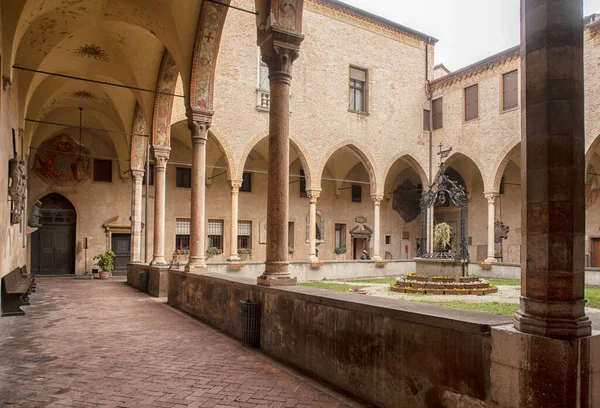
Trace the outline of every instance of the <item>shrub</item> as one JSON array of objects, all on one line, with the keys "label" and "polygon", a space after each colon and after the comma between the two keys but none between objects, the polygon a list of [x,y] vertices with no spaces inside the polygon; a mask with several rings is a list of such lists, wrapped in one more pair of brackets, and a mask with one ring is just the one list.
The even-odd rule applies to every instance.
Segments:
[{"label": "shrub", "polygon": [[114,269],[114,263],[115,255],[112,250],[108,250],[96,256],[92,259],[97,260],[97,264],[99,268],[103,271],[111,273]]},{"label": "shrub", "polygon": [[334,252],[337,254],[345,254],[347,251],[347,247],[344,245],[341,246],[336,248],[335,248]]}]

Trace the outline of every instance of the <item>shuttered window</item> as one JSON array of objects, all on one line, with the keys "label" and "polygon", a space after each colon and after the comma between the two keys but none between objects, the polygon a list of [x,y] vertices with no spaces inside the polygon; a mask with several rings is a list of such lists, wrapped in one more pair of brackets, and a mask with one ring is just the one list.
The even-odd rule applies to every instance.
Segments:
[{"label": "shuttered window", "polygon": [[478,85],[476,84],[464,89],[465,105],[465,121],[469,121],[478,118]]},{"label": "shuttered window", "polygon": [[223,250],[223,220],[208,220],[208,247],[215,247],[220,250]]},{"label": "shuttered window", "polygon": [[503,75],[503,109],[504,111],[518,107],[518,71],[516,70],[511,72],[510,72]]},{"label": "shuttered window", "polygon": [[176,218],[176,250],[183,251],[188,251],[190,243],[190,219]]},{"label": "shuttered window", "polygon": [[367,75],[367,71],[356,68],[350,67],[350,110],[355,111],[362,112],[366,112],[366,97]]},{"label": "shuttered window", "polygon": [[176,170],[176,187],[181,188],[191,188],[191,169],[189,168],[183,168],[177,167]]},{"label": "shuttered window", "polygon": [[443,126],[443,102],[442,98],[439,98],[432,101],[433,121],[433,130],[437,130],[442,128]]},{"label": "shuttered window", "polygon": [[238,221],[238,249],[252,249],[252,221]]},{"label": "shuttered window", "polygon": [[112,160],[93,159],[93,178],[95,182],[103,182],[112,183]]},{"label": "shuttered window", "polygon": [[346,224],[335,224],[335,249],[339,248],[343,246],[346,246]]},{"label": "shuttered window", "polygon": [[430,131],[430,111],[428,110],[423,110],[423,131]]}]

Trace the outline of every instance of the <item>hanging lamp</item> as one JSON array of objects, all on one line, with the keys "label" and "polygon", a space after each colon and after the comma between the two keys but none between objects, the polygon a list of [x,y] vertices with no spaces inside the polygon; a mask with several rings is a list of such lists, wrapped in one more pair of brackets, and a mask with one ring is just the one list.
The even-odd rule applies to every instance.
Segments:
[{"label": "hanging lamp", "polygon": [[79,109],[79,155],[76,162],[76,177],[77,181],[84,181],[87,175],[88,171],[88,163],[82,159],[82,117],[83,109],[81,106]]}]

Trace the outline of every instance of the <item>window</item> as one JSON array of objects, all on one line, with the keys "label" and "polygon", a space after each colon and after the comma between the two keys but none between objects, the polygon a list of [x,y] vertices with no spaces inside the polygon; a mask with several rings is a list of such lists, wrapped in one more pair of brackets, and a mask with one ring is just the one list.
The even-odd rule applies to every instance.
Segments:
[{"label": "window", "polygon": [[177,167],[176,170],[176,187],[183,188],[191,188],[191,169],[189,168],[183,168]]},{"label": "window", "polygon": [[423,131],[430,131],[430,111],[428,110],[423,110]]},{"label": "window", "polygon": [[403,231],[402,234],[402,239],[405,240],[410,240],[410,231]]},{"label": "window", "polygon": [[238,221],[238,235],[237,237],[238,249],[243,248],[248,249],[252,248],[252,221]]},{"label": "window", "polygon": [[222,251],[223,249],[223,220],[208,220],[208,247],[215,247]]},{"label": "window", "polygon": [[362,200],[362,187],[359,185],[352,185],[352,202],[360,203]]},{"label": "window", "polygon": [[339,248],[346,245],[346,224],[335,224],[335,248]]},{"label": "window", "polygon": [[306,198],[307,197],[306,186],[306,179],[304,170],[300,170],[300,197]]},{"label": "window", "polygon": [[392,241],[392,236],[390,235],[385,235],[385,245],[391,245]]},{"label": "window", "polygon": [[181,251],[189,251],[190,239],[190,219],[176,218],[176,244],[175,249]]},{"label": "window", "polygon": [[269,109],[270,105],[270,91],[269,70],[267,64],[261,61],[259,67],[259,86],[257,91],[258,93],[258,107],[260,108]]},{"label": "window", "polygon": [[295,244],[294,241],[295,237],[294,232],[294,222],[288,222],[288,247],[291,248],[295,248]]},{"label": "window", "polygon": [[439,98],[432,101],[433,130],[437,130],[442,128],[443,126],[443,98]]},{"label": "window", "polygon": [[360,112],[366,112],[366,97],[367,75],[367,71],[361,69],[350,67],[350,110]]},{"label": "window", "polygon": [[240,188],[240,192],[251,192],[251,173],[243,173],[243,175],[242,184]]},{"label": "window", "polygon": [[510,72],[503,75],[503,109],[504,111],[518,107],[518,71],[516,70],[511,72]]},{"label": "window", "polygon": [[96,182],[105,182],[112,183],[112,161],[108,160],[94,159],[93,162],[93,180]]},{"label": "window", "polygon": [[[148,173],[149,177],[148,182],[149,185],[154,185],[154,164],[152,163],[149,164],[149,169]],[[146,184],[146,173],[144,173],[142,184],[144,187]]]},{"label": "window", "polygon": [[478,86],[476,83],[475,85],[468,87],[464,89],[465,113],[465,121],[469,121],[478,118]]}]

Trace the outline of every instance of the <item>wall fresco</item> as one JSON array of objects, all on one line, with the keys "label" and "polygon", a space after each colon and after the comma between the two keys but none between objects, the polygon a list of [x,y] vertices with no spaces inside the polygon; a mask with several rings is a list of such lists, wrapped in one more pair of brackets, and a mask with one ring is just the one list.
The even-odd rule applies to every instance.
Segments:
[{"label": "wall fresco", "polygon": [[[61,134],[45,141],[38,148],[35,155],[32,169],[44,182],[52,186],[71,187],[75,187],[92,177],[91,166],[90,151],[87,147],[81,146],[69,136],[65,134]],[[78,179],[78,171],[77,164],[81,154],[81,163],[80,176]]]}]

